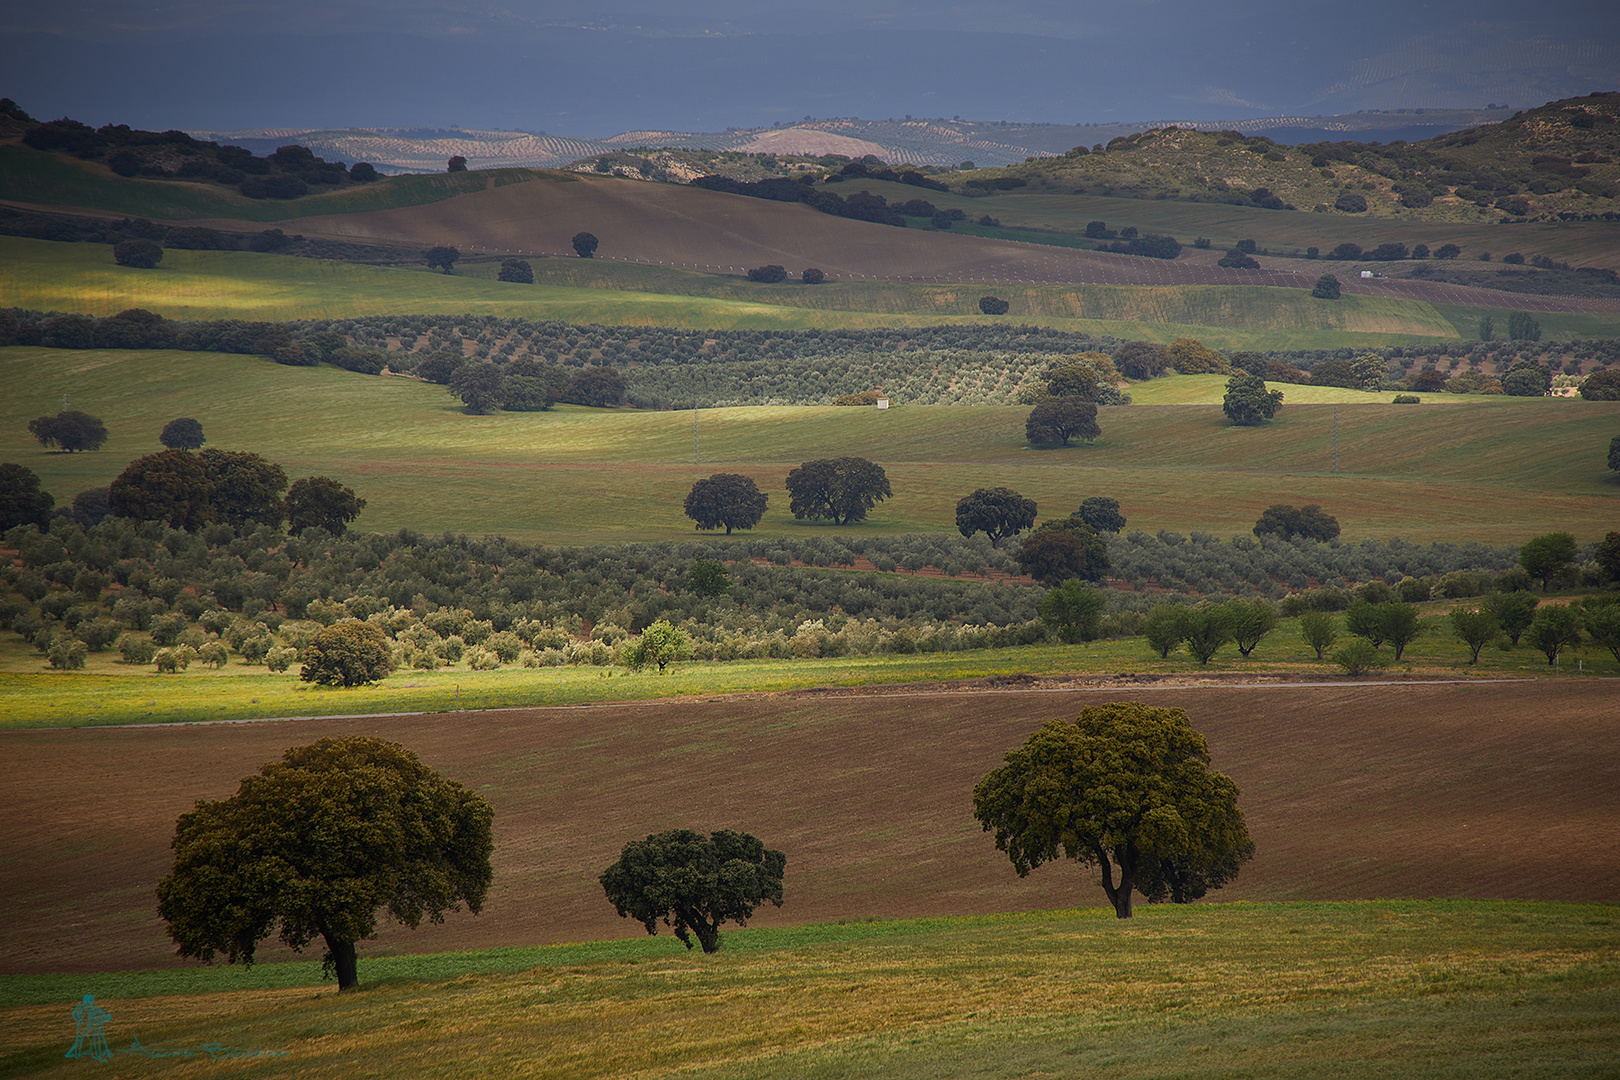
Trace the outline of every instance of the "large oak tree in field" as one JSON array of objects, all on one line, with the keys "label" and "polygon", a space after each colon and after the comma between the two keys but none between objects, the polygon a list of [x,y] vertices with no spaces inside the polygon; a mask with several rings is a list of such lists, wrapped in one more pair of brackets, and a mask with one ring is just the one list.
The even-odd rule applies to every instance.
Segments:
[{"label": "large oak tree in field", "polygon": [[841,457],[834,459],[820,459],[806,462],[789,473],[785,483],[790,496],[790,509],[797,519],[831,519],[835,525],[863,520],[876,504],[893,495],[883,468],[866,459],[857,457]]},{"label": "large oak tree in field", "polygon": [[684,512],[701,531],[723,528],[728,536],[735,529],[751,529],[760,521],[768,506],[768,496],[759,490],[753,479],[742,474],[718,473],[694,483],[685,501]]},{"label": "large oak tree in field", "polygon": [[181,955],[208,961],[223,953],[229,962],[253,963],[257,945],[273,932],[298,951],[318,937],[326,943],[325,966],[336,973],[340,991],[357,987],[356,943],[375,936],[379,909],[414,929],[425,918],[437,923],[463,903],[474,913],[480,911],[492,878],[492,809],[482,797],[436,774],[403,746],[375,737],[329,738],[291,750],[243,780],[237,794],[223,801],[200,801],[176,823],[173,870],[158,885],[159,910]]},{"label": "large oak tree in field", "polygon": [[1021,876],[1061,855],[1101,869],[1103,888],[1120,919],[1131,917],[1133,891],[1150,899],[1189,902],[1230,881],[1255,850],[1237,802],[1238,787],[1227,777],[1209,768],[1208,745],[1181,710],[1119,701],[1086,708],[1075,721],[1050,720],[978,783],[973,794],[974,814]]}]

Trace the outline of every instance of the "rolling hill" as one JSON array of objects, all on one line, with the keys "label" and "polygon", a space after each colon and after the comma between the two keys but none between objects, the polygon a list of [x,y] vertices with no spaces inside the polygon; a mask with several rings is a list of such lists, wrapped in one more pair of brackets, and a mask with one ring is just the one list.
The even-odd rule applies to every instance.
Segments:
[{"label": "rolling hill", "polygon": [[952,187],[963,191],[976,184],[1020,182],[1041,191],[1232,203],[1422,221],[1458,221],[1535,218],[1569,220],[1595,216],[1618,221],[1620,92],[1552,102],[1496,123],[1409,143],[1400,140],[1387,145],[1336,141],[1285,147],[1266,137],[1168,127],[1135,133],[1051,158],[1035,158],[1008,168],[952,177]]},{"label": "rolling hill", "polygon": [[1014,165],[1028,157],[1061,154],[1072,148],[1171,125],[1202,130],[1230,129],[1292,143],[1338,137],[1366,140],[1420,139],[1506,119],[1506,111],[1489,109],[1400,109],[1366,111],[1342,115],[1262,117],[1218,122],[1167,119],[1083,124],[1027,123],[919,117],[881,120],[841,117],[713,132],[634,130],[603,138],[586,138],[542,132],[419,128],[318,130],[285,128],[191,131],[198,138],[243,146],[261,155],[293,141],[329,158],[369,162],[387,172],[438,171],[451,155],[463,155],[474,169],[500,167],[558,168],[582,158],[617,150],[655,147],[704,152],[720,172],[725,158],[737,155],[873,155],[889,163],[953,167],[968,159],[983,167]]}]

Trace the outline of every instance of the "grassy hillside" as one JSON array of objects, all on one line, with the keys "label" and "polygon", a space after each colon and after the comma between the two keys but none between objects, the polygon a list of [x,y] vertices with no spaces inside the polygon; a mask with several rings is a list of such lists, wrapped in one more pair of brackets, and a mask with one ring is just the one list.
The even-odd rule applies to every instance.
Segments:
[{"label": "grassy hillside", "polygon": [[[695,463],[693,414],[563,407],[548,413],[467,416],[443,388],[403,378],[361,376],[330,368],[290,368],[235,355],[0,348],[0,379],[21,389],[0,403],[0,458],[25,463],[63,503],[79,490],[106,484],[134,457],[160,449],[156,434],[174,416],[197,417],[215,446],[264,452],[296,476],[324,472],[352,485],[370,501],[357,528],[502,534],[559,543],[690,536],[680,505],[693,480],[719,470],[747,472],[773,497],[760,530],[796,534],[826,526],[795,522],[785,507],[784,475],[805,460],[843,452],[868,456],[886,467],[896,495],[853,529],[880,533],[951,530],[956,500],[976,487],[1007,484],[1049,507],[1072,507],[1088,494],[1119,497],[1134,528],[1242,534],[1271,502],[1320,503],[1342,521],[1346,535],[1511,543],[1558,527],[1591,541],[1613,525],[1614,486],[1603,460],[1620,405],[1560,399],[1429,400],[1417,407],[1372,403],[1337,406],[1340,473],[1331,474],[1333,410],[1325,405],[1291,405],[1264,429],[1232,429],[1217,406],[1104,408],[1097,444],[1043,452],[1026,446],[1023,407],[914,406],[887,410],[781,407],[704,410]],[[107,422],[113,438],[99,454],[48,454],[25,432],[28,419],[60,409],[62,395]],[[1180,393],[1176,378],[1144,389],[1144,400]],[[1191,396],[1207,400],[1214,386],[1202,379]]]},{"label": "grassy hillside", "polygon": [[0,188],[8,201],[176,221],[203,218],[231,218],[270,224],[297,216],[344,214],[425,205],[468,192],[515,183],[543,180],[573,182],[571,175],[524,169],[493,169],[470,173],[439,173],[386,178],[369,185],[289,200],[246,198],[233,189],[203,182],[182,182],[119,177],[103,165],[82,162],[64,154],[46,154],[28,148],[13,140],[0,143]]},{"label": "grassy hillside", "polygon": [[[179,319],[232,318],[282,320],[398,313],[495,315],[610,325],[659,325],[698,328],[807,328],[892,326],[942,322],[983,322],[977,299],[991,291],[1013,304],[1008,319],[1120,337],[1166,341],[1190,335],[1219,348],[1270,349],[1382,346],[1471,337],[1487,310],[1505,327],[1507,309],[1446,308],[1421,301],[1350,295],[1333,304],[1314,301],[1299,289],[1216,285],[1085,286],[1020,283],[949,285],[889,281],[764,285],[696,270],[604,260],[533,259],[535,286],[497,282],[498,261],[463,262],[454,275],[239,252],[168,251],[159,267],[149,271],[117,267],[107,246],[0,237],[0,280],[8,305],[105,316],[137,306]],[[1620,314],[1539,312],[1547,339],[1620,335]]]},{"label": "grassy hillside", "polygon": [[113,1018],[107,1034],[114,1047],[196,1048],[205,1043],[286,1051],[251,1061],[253,1076],[352,1077],[381,1070],[398,1077],[782,1077],[879,1075],[907,1080],[983,1075],[1107,1075],[1125,1080],[1169,1075],[1382,1078],[1394,1070],[1413,1079],[1515,1075],[1600,1076],[1620,1051],[1610,911],[1593,905],[1394,903],[1152,909],[1127,926],[1084,912],[906,922],[830,924],[801,931],[744,931],[714,958],[684,956],[667,938],[602,947],[565,947],[412,958],[383,967],[370,987],[340,997],[286,981],[280,968],[259,968],[227,990],[183,992],[212,982],[201,972],[158,997],[139,979],[68,980],[45,1001],[0,1012],[13,1034],[0,1076],[79,1076],[87,1063],[61,1058],[73,1032],[68,1012],[81,986],[92,986]]},{"label": "grassy hillside", "polygon": [[[1072,150],[1060,157],[1041,158],[951,181],[961,191],[973,179],[1016,178],[1039,190],[1106,195],[1118,194],[1141,199],[1243,200],[1258,188],[1301,210],[1349,216],[1359,213],[1424,221],[1479,222],[1532,216],[1555,221],[1560,213],[1597,214],[1614,211],[1620,167],[1616,162],[1616,126],[1620,121],[1620,93],[1553,102],[1496,123],[1412,143],[1279,145],[1264,137],[1167,127],[1115,138],[1101,151]],[[1336,204],[1348,192],[1364,199],[1364,210],[1349,210]],[[1520,196],[1522,205],[1496,201]]]}]

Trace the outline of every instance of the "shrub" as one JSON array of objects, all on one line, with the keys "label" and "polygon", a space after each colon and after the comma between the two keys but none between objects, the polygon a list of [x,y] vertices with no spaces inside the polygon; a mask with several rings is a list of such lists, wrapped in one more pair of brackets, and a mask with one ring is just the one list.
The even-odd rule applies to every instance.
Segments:
[{"label": "shrub", "polygon": [[117,647],[124,663],[142,665],[153,662],[158,648],[148,639],[131,633],[125,633],[119,638]]},{"label": "shrub", "polygon": [[114,258],[118,265],[133,268],[150,269],[156,267],[163,257],[163,248],[150,239],[130,239],[116,244],[113,249]]},{"label": "shrub", "polygon": [[1393,399],[1392,404],[1416,404],[1421,403],[1421,398],[1415,395],[1405,394],[1397,394]]},{"label": "shrub", "polygon": [[1328,273],[1320,276],[1313,287],[1311,295],[1316,298],[1339,300],[1342,292],[1341,284],[1335,275]]},{"label": "shrub", "polygon": [[979,307],[982,313],[989,315],[1005,315],[1010,309],[1010,302],[994,296],[984,296],[979,299]]},{"label": "shrub", "polygon": [[298,650],[287,646],[276,646],[268,650],[264,657],[267,668],[273,672],[286,672],[297,657]]},{"label": "shrub", "polygon": [[302,681],[349,687],[382,680],[392,668],[392,651],[382,631],[373,625],[355,620],[348,620],[323,628],[315,634],[305,649],[300,677]]},{"label": "shrub", "polygon": [[1332,658],[1350,677],[1357,677],[1387,665],[1387,659],[1380,654],[1375,646],[1365,638],[1357,637],[1341,649],[1334,653]]},{"label": "shrub", "polygon": [[60,637],[53,642],[47,654],[48,660],[52,667],[61,670],[71,670],[82,669],[85,665],[88,648],[84,642],[71,637]]}]

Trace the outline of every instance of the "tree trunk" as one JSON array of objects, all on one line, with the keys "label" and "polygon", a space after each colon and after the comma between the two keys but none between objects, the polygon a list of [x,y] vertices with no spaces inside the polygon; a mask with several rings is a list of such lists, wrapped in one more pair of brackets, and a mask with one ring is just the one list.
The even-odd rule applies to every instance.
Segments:
[{"label": "tree trunk", "polygon": [[1116,848],[1114,854],[1120,864],[1120,883],[1116,886],[1113,881],[1113,865],[1106,850],[1099,844],[1095,849],[1102,875],[1102,885],[1108,898],[1115,909],[1117,918],[1123,919],[1132,918],[1132,899],[1134,888],[1134,874],[1135,852],[1131,847]]},{"label": "tree trunk", "polygon": [[335,971],[340,992],[358,987],[356,944],[352,941],[338,941],[327,935],[328,957]]}]

